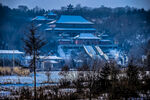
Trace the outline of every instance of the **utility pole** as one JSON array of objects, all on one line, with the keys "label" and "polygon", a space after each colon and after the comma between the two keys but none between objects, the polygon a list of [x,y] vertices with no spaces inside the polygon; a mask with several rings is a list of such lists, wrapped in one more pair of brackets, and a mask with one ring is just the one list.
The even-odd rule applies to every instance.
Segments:
[{"label": "utility pole", "polygon": [[3,55],[3,68],[4,66],[4,53]]},{"label": "utility pole", "polygon": [[15,64],[14,61],[14,48],[13,50],[13,68]]}]

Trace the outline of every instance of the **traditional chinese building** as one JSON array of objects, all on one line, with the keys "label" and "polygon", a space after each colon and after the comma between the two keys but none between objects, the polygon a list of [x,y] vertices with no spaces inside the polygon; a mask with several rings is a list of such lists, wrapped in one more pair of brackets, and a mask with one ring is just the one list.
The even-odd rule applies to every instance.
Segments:
[{"label": "traditional chinese building", "polygon": [[44,29],[50,26],[48,25],[57,19],[57,15],[55,13],[51,12],[42,16],[36,16],[36,17],[32,19],[32,22],[37,25],[37,27],[41,28],[39,29],[46,30]]},{"label": "traditional chinese building", "polygon": [[[86,56],[93,59],[98,58],[103,59],[107,61],[114,58],[114,59],[118,59],[120,56],[118,52],[118,48],[117,44],[114,44],[113,40],[106,34],[102,34],[97,32],[93,25],[94,25],[94,23],[87,20],[81,16],[69,15],[61,15],[59,18],[59,19],[52,21],[47,24],[49,24],[48,28],[45,29],[46,33],[50,35],[50,34],[54,36],[55,34],[55,41],[57,41],[57,55],[63,58],[64,59],[70,59],[68,58],[72,57],[73,61],[81,61],[80,58],[76,58],[79,56],[80,56],[81,52],[86,55],[88,55]],[[53,15],[52,13],[49,15]],[[114,53],[116,54],[111,54]],[[97,35],[95,34],[97,33]]]},{"label": "traditional chinese building", "polygon": [[97,31],[95,30],[97,29],[93,28],[93,23],[88,21],[82,17],[80,16],[63,15],[56,21],[55,25],[56,23],[56,27],[54,28],[47,28],[46,31],[50,31],[51,33],[51,31],[55,32],[55,33],[60,35],[64,35],[68,34],[68,36],[73,37],[80,34],[81,33],[93,33]]}]

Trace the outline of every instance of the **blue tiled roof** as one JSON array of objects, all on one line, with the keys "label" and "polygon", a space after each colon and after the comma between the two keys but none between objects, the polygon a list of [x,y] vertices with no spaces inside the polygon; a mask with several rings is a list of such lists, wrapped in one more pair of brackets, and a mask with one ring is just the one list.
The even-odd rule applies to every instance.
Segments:
[{"label": "blue tiled roof", "polygon": [[[95,31],[97,29],[93,28],[54,28],[54,30],[59,31]],[[52,30],[52,28],[48,28],[45,30]]]},{"label": "blue tiled roof", "polygon": [[55,30],[96,30],[93,28],[55,28]]},{"label": "blue tiled roof", "polygon": [[55,13],[51,12],[46,15],[57,15]]},{"label": "blue tiled roof", "polygon": [[45,20],[48,19],[43,16],[36,16],[36,19],[34,20]]},{"label": "blue tiled roof", "polygon": [[90,33],[81,33],[80,35],[75,37],[75,38],[80,39],[99,39],[99,38]]},{"label": "blue tiled roof", "polygon": [[106,39],[103,39],[99,41],[106,42],[110,42],[112,41],[107,39],[106,41]]},{"label": "blue tiled roof", "polygon": [[90,22],[82,17],[80,16],[66,15],[62,15],[56,23],[66,23],[70,24],[68,23],[81,24],[92,24],[94,23]]}]

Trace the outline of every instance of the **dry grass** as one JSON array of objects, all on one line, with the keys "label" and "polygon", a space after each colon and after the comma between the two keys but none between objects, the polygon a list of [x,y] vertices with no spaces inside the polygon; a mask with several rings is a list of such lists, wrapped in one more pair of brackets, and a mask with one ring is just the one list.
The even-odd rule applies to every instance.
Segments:
[{"label": "dry grass", "polygon": [[11,75],[12,73],[12,69],[9,67],[0,67],[0,75]]},{"label": "dry grass", "polygon": [[9,67],[0,67],[0,75],[8,75],[15,74],[19,75],[23,76],[21,75],[26,76],[30,74],[30,70],[25,68],[19,67],[13,67],[15,68]]},{"label": "dry grass", "polygon": [[26,76],[30,74],[30,70],[28,69],[23,68],[19,67],[14,67],[13,69],[13,73],[18,74],[16,75],[21,75]]}]

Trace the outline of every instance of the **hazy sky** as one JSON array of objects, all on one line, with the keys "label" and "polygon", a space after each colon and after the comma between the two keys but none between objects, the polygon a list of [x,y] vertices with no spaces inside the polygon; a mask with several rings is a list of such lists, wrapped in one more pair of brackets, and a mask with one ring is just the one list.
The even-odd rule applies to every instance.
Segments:
[{"label": "hazy sky", "polygon": [[30,8],[34,8],[32,7],[39,6],[40,8],[49,9],[60,9],[61,6],[65,6],[69,4],[73,4],[74,6],[78,4],[81,4],[81,6],[96,7],[101,7],[99,6],[103,5],[107,7],[113,7],[111,8],[118,7],[124,7],[128,5],[128,6],[133,7],[139,8],[150,9],[150,0],[0,0],[0,3],[4,4],[2,5],[7,5],[12,8],[17,8],[19,4],[20,5],[25,5],[29,7]]}]

